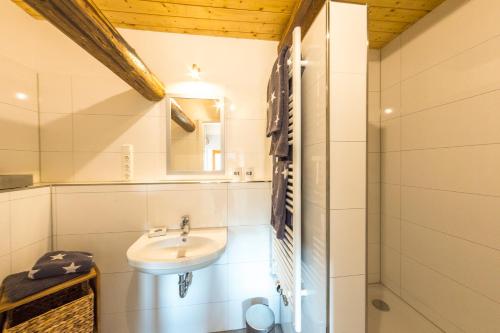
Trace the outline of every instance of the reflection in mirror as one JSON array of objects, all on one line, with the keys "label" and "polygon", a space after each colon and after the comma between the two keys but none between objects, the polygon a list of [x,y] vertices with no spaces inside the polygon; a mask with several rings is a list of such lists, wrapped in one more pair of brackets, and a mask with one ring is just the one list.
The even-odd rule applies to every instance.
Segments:
[{"label": "reflection in mirror", "polygon": [[167,172],[170,174],[189,174],[218,173],[223,172],[224,164],[224,145],[223,108],[224,104],[222,99],[203,99],[179,97],[171,96],[168,100],[168,106],[170,113],[168,121],[167,146],[168,155]]}]

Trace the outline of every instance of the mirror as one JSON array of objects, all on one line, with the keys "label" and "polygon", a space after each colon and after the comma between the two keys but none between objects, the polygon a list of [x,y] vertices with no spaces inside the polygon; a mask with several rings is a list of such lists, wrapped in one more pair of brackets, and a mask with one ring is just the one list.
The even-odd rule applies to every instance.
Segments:
[{"label": "mirror", "polygon": [[169,96],[167,106],[169,115],[167,122],[167,174],[188,174],[223,173],[224,169],[224,103],[222,98],[188,98],[180,96]]}]

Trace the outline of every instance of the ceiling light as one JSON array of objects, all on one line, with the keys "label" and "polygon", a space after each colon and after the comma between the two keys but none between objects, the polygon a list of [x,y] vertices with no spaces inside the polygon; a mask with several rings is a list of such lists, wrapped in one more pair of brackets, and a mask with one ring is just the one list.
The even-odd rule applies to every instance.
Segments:
[{"label": "ceiling light", "polygon": [[15,98],[19,100],[24,100],[28,99],[28,95],[25,93],[21,92],[17,92],[15,95]]},{"label": "ceiling light", "polygon": [[384,109],[384,113],[386,114],[390,114],[393,113],[393,109],[389,108],[385,108],[387,109]]},{"label": "ceiling light", "polygon": [[200,74],[201,70],[198,65],[194,64],[193,64],[191,68],[189,70],[189,75],[194,79],[200,79]]},{"label": "ceiling light", "polygon": [[230,109],[230,110],[234,112],[236,109],[236,105],[235,104],[231,104]]}]

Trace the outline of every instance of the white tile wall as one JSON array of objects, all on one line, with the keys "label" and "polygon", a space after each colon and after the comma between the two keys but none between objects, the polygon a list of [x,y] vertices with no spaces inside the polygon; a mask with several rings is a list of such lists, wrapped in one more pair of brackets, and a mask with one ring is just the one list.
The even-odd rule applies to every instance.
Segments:
[{"label": "white tile wall", "polygon": [[381,171],[380,139],[381,103],[381,95],[380,91],[381,79],[380,73],[381,69],[380,54],[380,50],[370,49],[368,53],[368,125],[367,148],[368,153],[367,174],[367,235],[368,283],[376,283],[380,282],[380,194]]},{"label": "white tile wall", "polygon": [[[33,174],[35,183],[39,181],[39,155],[38,120],[37,76],[35,71],[14,61],[0,55],[0,76],[2,79],[0,83],[0,174],[18,174],[22,173]],[[22,98],[18,98],[19,94],[23,94]]]},{"label": "white tile wall", "polygon": [[[44,29],[43,34],[50,36],[63,54],[67,48],[79,56],[73,61],[87,71],[78,69],[69,57],[57,57],[63,70],[45,62],[40,62],[40,93],[42,164],[42,181],[47,182],[97,182],[122,180],[120,150],[121,144],[133,144],[135,151],[135,180],[157,180],[166,178],[166,112],[164,102],[154,103],[147,101],[111,72],[103,70],[102,65],[88,61],[86,53],[67,44],[56,30]],[[268,141],[265,136],[266,87],[268,75],[275,57],[276,42],[272,42],[229,39],[123,30],[127,40],[148,60],[148,64],[165,84],[168,93],[193,93],[179,88],[190,84],[186,69],[194,62],[203,68],[203,81],[196,86],[201,87],[200,94],[206,94],[207,89],[226,96],[226,177],[234,167],[253,167],[256,179],[269,179],[271,166],[268,155]],[[247,59],[244,67],[237,61],[220,61],[220,53],[231,54],[231,59],[240,59],[244,55]],[[170,54],[173,46],[183,57]],[[199,46],[205,50],[200,58]]]},{"label": "white tile wall", "polygon": [[[370,103],[373,109],[367,115],[368,94],[366,86],[368,56],[367,51],[367,6],[330,2],[330,34],[332,38],[330,42],[330,82],[333,92],[329,95],[330,129],[329,137],[330,143],[330,184],[329,189],[330,205],[330,296],[330,333],[349,332],[365,332],[365,297],[367,273],[366,269],[367,219],[367,120],[369,120],[370,133],[375,140],[378,136],[372,134],[378,130],[378,123],[376,94],[372,94]],[[372,152],[379,152],[376,142],[371,144]],[[376,177],[371,186],[378,184],[380,177]],[[370,170],[370,174],[376,173],[376,165],[374,170]],[[372,196],[370,202],[378,202]],[[345,87],[337,90],[337,95],[335,87]],[[381,160],[377,155],[374,160]],[[371,82],[378,80],[372,78]]]},{"label": "white tile wall", "polygon": [[[103,332],[143,332],[149,329],[155,330],[166,329],[173,332],[193,333],[244,328],[242,317],[252,298],[266,298],[276,313],[280,313],[270,272],[270,248],[269,205],[270,183],[212,184],[179,184],[56,186],[54,197],[54,215],[56,248],[70,250],[77,249],[92,252],[102,273],[102,316]],[[125,253],[129,246],[148,228],[165,224],[170,228],[179,228],[179,218],[185,214],[190,214],[193,227],[211,227],[228,226],[228,244],[224,256],[213,266],[194,272],[194,280],[186,298],[178,298],[177,276],[154,277],[150,275],[135,272],[128,266]],[[190,318],[183,316],[184,312],[190,313]]]},{"label": "white tile wall", "polygon": [[20,190],[0,193],[0,233],[1,237],[0,248],[0,281],[9,274],[18,272],[30,269],[36,260],[51,247],[52,232],[51,227],[50,196],[50,187],[39,188]]},{"label": "white tile wall", "polygon": [[[498,180],[498,150],[500,146],[497,127],[498,92],[500,87],[500,69],[498,60],[500,37],[498,4],[485,0],[463,2],[448,0],[382,50],[382,108],[393,108],[393,114],[382,114],[382,173],[381,209],[382,213],[382,282],[427,317],[447,332],[495,332],[500,324],[500,301],[498,291],[500,230],[497,222],[500,212],[497,211],[499,193]],[[468,30],[461,23],[465,18],[472,24]]]}]

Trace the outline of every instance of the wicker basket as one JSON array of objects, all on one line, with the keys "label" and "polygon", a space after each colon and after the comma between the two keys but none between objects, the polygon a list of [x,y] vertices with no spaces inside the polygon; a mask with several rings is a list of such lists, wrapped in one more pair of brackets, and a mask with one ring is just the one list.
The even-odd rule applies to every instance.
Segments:
[{"label": "wicker basket", "polygon": [[94,293],[86,282],[63,290],[54,294],[49,295],[8,312],[7,319],[4,325],[3,333],[92,333],[94,330]]}]

